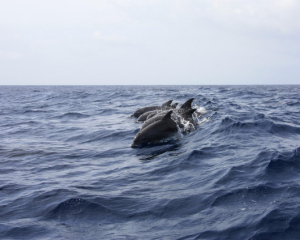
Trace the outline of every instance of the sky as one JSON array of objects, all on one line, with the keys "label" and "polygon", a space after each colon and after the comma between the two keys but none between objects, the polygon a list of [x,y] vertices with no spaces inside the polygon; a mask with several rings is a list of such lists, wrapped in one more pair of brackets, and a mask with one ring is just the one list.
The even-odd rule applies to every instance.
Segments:
[{"label": "sky", "polygon": [[300,0],[294,0],[0,0],[0,85],[170,85],[209,85],[282,84],[300,84]]}]

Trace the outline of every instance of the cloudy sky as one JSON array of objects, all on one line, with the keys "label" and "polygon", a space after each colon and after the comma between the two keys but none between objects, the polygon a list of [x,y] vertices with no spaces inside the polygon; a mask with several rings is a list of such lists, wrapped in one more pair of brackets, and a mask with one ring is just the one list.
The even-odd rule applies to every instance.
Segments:
[{"label": "cloudy sky", "polygon": [[0,85],[27,84],[41,85],[60,84],[67,85],[150,84],[177,84],[181,85],[192,84],[198,85],[213,84],[300,84],[300,0],[295,0],[0,0]]}]

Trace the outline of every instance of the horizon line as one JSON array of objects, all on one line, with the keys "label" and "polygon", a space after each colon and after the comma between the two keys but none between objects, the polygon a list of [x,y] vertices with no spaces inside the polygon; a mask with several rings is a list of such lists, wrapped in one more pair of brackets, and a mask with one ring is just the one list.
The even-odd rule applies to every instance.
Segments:
[{"label": "horizon line", "polygon": [[171,84],[173,85],[169,84],[76,84],[72,85],[70,84],[63,85],[65,84],[42,84],[38,85],[34,84],[0,84],[0,86],[289,86],[300,85],[300,84],[294,84],[296,83],[289,84],[283,83],[285,84]]}]

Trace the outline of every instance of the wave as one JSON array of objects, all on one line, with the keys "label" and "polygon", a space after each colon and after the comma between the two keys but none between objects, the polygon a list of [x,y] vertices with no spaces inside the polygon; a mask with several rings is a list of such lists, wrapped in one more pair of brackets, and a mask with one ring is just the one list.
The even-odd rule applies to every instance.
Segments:
[{"label": "wave", "polygon": [[74,120],[78,119],[87,118],[91,116],[89,115],[80,113],[72,112],[68,112],[70,113],[66,113],[59,116],[53,117],[56,119],[70,120]]},{"label": "wave", "polygon": [[0,225],[0,237],[3,239],[24,239],[24,235],[26,239],[36,239],[40,238],[42,239],[49,231],[44,227],[42,227],[36,224],[29,224],[28,226],[16,227],[9,227],[5,225]]},{"label": "wave", "polygon": [[266,172],[277,177],[281,176],[283,174],[287,175],[287,177],[291,178],[296,177],[300,177],[300,147],[291,152],[279,153],[276,154],[276,155],[273,159],[272,158],[266,168]]},{"label": "wave", "polygon": [[132,137],[133,132],[130,130],[126,131],[106,130],[101,130],[99,131],[85,134],[81,134],[67,138],[65,141],[68,142],[77,141],[83,144],[95,142],[104,141],[108,139],[113,139],[121,137],[125,139],[131,139]]},{"label": "wave", "polygon": [[270,199],[273,199],[274,195],[276,195],[284,191],[284,189],[282,188],[276,188],[270,187],[266,185],[259,185],[257,186],[244,188],[233,190],[227,193],[221,195],[216,198],[211,205],[213,207],[227,206],[231,206],[233,202],[235,203],[235,207],[239,207],[243,208],[251,204],[258,202],[262,203],[263,202],[269,202]]},{"label": "wave", "polygon": [[109,115],[117,113],[119,111],[117,109],[111,108],[112,109],[107,109],[99,110],[99,114],[102,115]]},{"label": "wave", "polygon": [[274,123],[274,122],[268,119],[266,119],[264,115],[254,115],[256,120],[248,122],[244,122],[235,120],[229,117],[224,117],[226,118],[222,119],[220,124],[218,128],[214,133],[231,133],[252,132],[250,131],[257,132],[261,132],[261,130],[268,133],[273,134],[280,134],[289,135],[300,134],[300,127],[293,126],[289,124],[278,123]]},{"label": "wave", "polygon": [[27,114],[31,113],[34,114],[45,113],[49,113],[49,111],[42,110],[36,109],[28,109],[30,110],[26,110],[21,113],[22,114]]},{"label": "wave", "polygon": [[299,235],[300,223],[300,214],[296,214],[296,216],[291,212],[283,211],[286,209],[274,209],[263,217],[256,227],[258,232],[249,239],[253,240],[264,239],[298,239]]},{"label": "wave", "polygon": [[287,102],[286,104],[289,106],[300,106],[300,101],[295,101],[291,102]]},{"label": "wave", "polygon": [[52,151],[36,150],[31,150],[15,148],[11,149],[12,148],[2,148],[4,149],[0,149],[0,153],[3,157],[4,156],[12,158],[18,158],[22,157],[38,155],[43,156],[47,156],[55,154],[57,152]]},{"label": "wave", "polygon": [[52,219],[65,220],[85,220],[83,219],[89,220],[95,218],[106,218],[114,214],[114,211],[100,204],[95,203],[91,201],[80,198],[72,198],[58,204],[54,209],[49,212],[49,214],[48,218]]}]

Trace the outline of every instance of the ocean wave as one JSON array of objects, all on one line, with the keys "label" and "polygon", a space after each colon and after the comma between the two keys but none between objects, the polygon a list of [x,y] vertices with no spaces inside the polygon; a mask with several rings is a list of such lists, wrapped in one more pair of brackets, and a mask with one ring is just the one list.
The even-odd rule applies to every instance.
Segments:
[{"label": "ocean wave", "polygon": [[299,101],[295,101],[287,102],[286,104],[289,106],[299,106],[300,105],[300,101],[298,100]]},{"label": "ocean wave", "polygon": [[54,117],[56,119],[70,120],[74,120],[79,119],[86,118],[90,117],[90,115],[74,112],[70,112],[68,113],[67,113]]},{"label": "ocean wave", "polygon": [[242,208],[255,203],[258,202],[261,204],[263,202],[269,202],[272,197],[280,193],[285,190],[282,188],[275,188],[264,185],[257,185],[259,186],[250,187],[239,189],[234,190],[219,196],[212,202],[211,206],[216,207],[224,206],[222,207],[231,206],[233,202],[234,203],[236,207],[242,207]]},{"label": "ocean wave", "polygon": [[95,218],[105,218],[114,214],[114,211],[106,207],[96,203],[80,198],[72,198],[58,204],[54,209],[49,212],[49,218],[51,219],[66,220],[85,220],[83,219],[89,220]]},{"label": "ocean wave", "polygon": [[34,239],[43,238],[43,236],[47,233],[48,233],[47,229],[36,224],[29,224],[28,226],[16,227],[9,227],[5,226],[1,227],[0,225],[0,237],[3,239],[24,239],[24,236],[29,239]]},{"label": "ocean wave", "polygon": [[99,110],[99,115],[110,115],[118,112],[118,110],[116,109],[102,109],[104,110]]},{"label": "ocean wave", "polygon": [[18,148],[12,148],[14,149],[8,148],[4,148],[6,149],[1,149],[0,152],[1,155],[6,157],[15,158],[31,156],[39,155],[42,156],[46,156],[55,154],[56,152],[40,150],[30,150]]},{"label": "ocean wave", "polygon": [[293,178],[295,175],[299,177],[300,171],[300,147],[291,152],[279,153],[277,153],[275,158],[271,159],[267,167],[266,168],[266,173],[274,175],[278,177],[279,175],[277,174],[282,174],[284,173]]},{"label": "ocean wave", "polygon": [[48,113],[48,111],[41,110],[37,109],[30,109],[32,110],[27,110],[21,113],[22,114],[26,114],[33,113],[31,114],[44,113]]},{"label": "ocean wave", "polygon": [[255,118],[256,120],[248,122],[244,122],[235,120],[229,117],[225,117],[221,122],[218,129],[213,133],[222,133],[220,132],[228,133],[232,133],[249,132],[253,131],[254,132],[261,132],[261,129],[262,130],[268,133],[275,134],[285,134],[283,135],[292,134],[300,134],[300,127],[293,126],[288,124],[278,123],[276,123],[270,120],[265,118],[265,116],[261,115],[260,116],[256,115]]},{"label": "ocean wave", "polygon": [[79,142],[83,144],[95,142],[106,141],[106,140],[111,138],[112,139],[119,137],[129,138],[130,135],[131,137],[133,133],[131,130],[127,131],[106,130],[101,130],[94,132],[85,134],[81,134],[67,138],[65,141],[67,142],[71,142],[75,141]]}]

